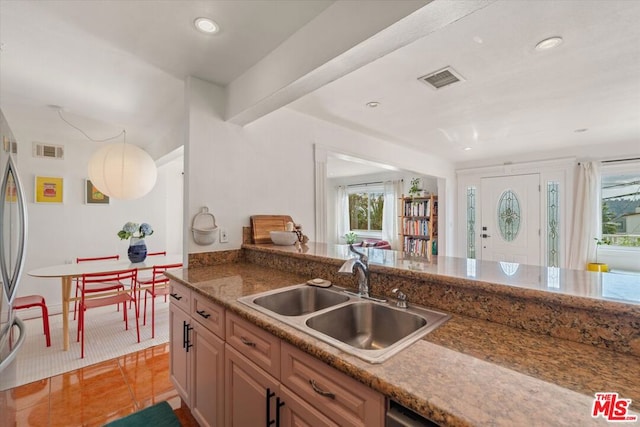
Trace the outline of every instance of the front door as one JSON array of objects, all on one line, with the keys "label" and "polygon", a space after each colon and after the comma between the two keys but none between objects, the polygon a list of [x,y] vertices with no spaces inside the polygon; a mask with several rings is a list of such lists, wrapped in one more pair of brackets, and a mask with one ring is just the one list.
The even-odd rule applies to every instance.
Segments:
[{"label": "front door", "polygon": [[538,174],[483,178],[481,182],[481,196],[482,200],[481,215],[481,258],[485,260],[536,265],[540,265],[541,240],[540,235],[540,195],[539,186],[540,178]]}]

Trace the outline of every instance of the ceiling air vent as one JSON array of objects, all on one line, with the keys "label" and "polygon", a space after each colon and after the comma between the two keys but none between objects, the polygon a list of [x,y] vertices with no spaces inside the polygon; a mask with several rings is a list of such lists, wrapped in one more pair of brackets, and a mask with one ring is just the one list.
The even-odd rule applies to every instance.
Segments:
[{"label": "ceiling air vent", "polygon": [[35,142],[33,144],[33,156],[42,158],[63,159],[64,157],[64,146],[58,145],[47,144]]},{"label": "ceiling air vent", "polygon": [[450,67],[445,68],[440,70],[426,75],[419,78],[419,80],[426,84],[435,89],[439,89],[443,87],[448,86],[454,83],[465,80],[460,74],[455,71]]}]

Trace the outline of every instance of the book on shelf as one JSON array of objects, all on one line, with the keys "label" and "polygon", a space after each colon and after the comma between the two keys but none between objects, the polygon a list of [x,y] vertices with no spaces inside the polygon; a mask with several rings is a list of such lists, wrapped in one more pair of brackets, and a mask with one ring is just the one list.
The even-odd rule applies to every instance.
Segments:
[{"label": "book on shelf", "polygon": [[431,205],[430,200],[418,200],[408,199],[404,201],[404,216],[430,216],[431,212]]},{"label": "book on shelf", "polygon": [[429,239],[417,239],[409,236],[405,236],[404,241],[404,251],[413,255],[428,256],[431,252],[431,243]]},{"label": "book on shelf", "polygon": [[411,219],[405,218],[403,226],[403,234],[408,235],[412,235],[429,236],[429,232],[430,222],[428,219]]}]

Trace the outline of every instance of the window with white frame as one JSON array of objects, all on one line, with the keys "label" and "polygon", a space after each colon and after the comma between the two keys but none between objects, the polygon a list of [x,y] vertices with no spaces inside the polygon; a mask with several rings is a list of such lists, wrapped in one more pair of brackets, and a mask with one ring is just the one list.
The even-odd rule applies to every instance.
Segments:
[{"label": "window with white frame", "polygon": [[620,247],[637,248],[640,252],[640,162],[633,163],[604,165],[601,170],[601,203],[602,225],[602,244]]},{"label": "window with white frame", "polygon": [[381,235],[383,221],[384,189],[382,184],[378,185],[361,185],[351,186],[348,188],[349,208],[349,218],[350,230],[360,234],[366,234],[374,236]]}]

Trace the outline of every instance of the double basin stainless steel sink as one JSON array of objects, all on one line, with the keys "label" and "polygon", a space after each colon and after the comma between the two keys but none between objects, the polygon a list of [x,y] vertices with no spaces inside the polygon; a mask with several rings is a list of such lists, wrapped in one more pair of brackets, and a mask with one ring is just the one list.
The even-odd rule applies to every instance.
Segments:
[{"label": "double basin stainless steel sink", "polygon": [[237,301],[298,329],[320,340],[371,363],[380,363],[421,338],[450,318],[447,314],[411,305],[406,309],[395,308],[394,303],[378,303],[345,293],[344,289],[336,287],[322,288],[301,284],[240,298]]}]

